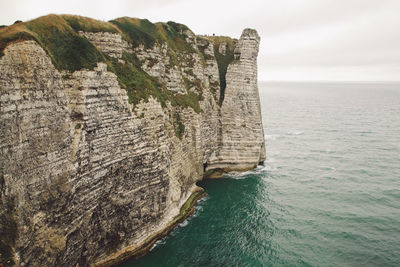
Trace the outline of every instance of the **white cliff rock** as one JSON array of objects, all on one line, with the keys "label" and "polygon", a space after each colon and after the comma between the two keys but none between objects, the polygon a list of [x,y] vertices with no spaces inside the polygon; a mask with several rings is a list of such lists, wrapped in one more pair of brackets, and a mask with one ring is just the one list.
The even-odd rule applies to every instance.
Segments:
[{"label": "white cliff rock", "polygon": [[[135,105],[129,104],[127,92],[121,88],[116,75],[108,70],[106,63],[99,63],[95,69],[70,72],[57,70],[46,52],[34,40],[8,44],[0,61],[0,125],[0,210],[2,241],[6,242],[16,264],[22,266],[85,266],[89,264],[111,264],[123,259],[156,233],[167,228],[180,212],[180,208],[198,188],[194,184],[203,178],[205,170],[220,169],[227,170],[252,168],[265,159],[264,141],[257,84],[257,60],[259,38],[255,30],[245,29],[237,45],[238,58],[229,65],[226,77],[227,83],[224,100],[219,107],[219,74],[212,44],[209,40],[199,40],[191,31],[186,32],[186,40],[194,52],[182,52],[181,57],[187,59],[171,67],[167,44],[155,44],[151,49],[140,46],[134,48],[118,34],[80,32],[99,49],[111,57],[122,59],[123,52],[134,53],[141,62],[143,70],[160,81],[176,97],[192,92],[201,95],[200,111],[189,107],[172,105],[169,101],[164,108],[154,97]],[[205,58],[200,52],[199,48],[204,49]]]},{"label": "white cliff rock", "polygon": [[255,30],[245,29],[235,49],[235,60],[228,67],[226,78],[226,86],[224,99],[221,109],[221,135],[218,149],[215,151],[209,161],[208,169],[241,170],[253,168],[260,162],[265,161],[265,155],[264,138],[261,115],[260,104],[257,82],[257,57],[260,38]]},{"label": "white cliff rock", "polygon": [[128,42],[124,40],[120,34],[107,32],[87,32],[79,31],[80,35],[84,36],[97,47],[109,56],[120,59],[124,51],[130,51],[130,46]]}]

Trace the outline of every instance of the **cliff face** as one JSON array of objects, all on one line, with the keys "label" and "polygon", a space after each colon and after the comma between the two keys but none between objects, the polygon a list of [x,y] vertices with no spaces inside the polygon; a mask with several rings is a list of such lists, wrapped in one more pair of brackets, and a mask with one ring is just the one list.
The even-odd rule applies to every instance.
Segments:
[{"label": "cliff face", "polygon": [[[213,37],[195,36],[189,29],[173,24],[155,25],[166,30],[178,29],[173,44],[170,40],[136,44],[121,30],[129,18],[117,19],[112,26],[106,25],[113,31],[88,31],[84,27],[79,28],[68,19],[75,38],[90,43],[103,58],[93,69],[65,69],[55,66],[55,54],[41,37],[16,39],[5,46],[0,61],[1,124],[0,137],[0,219],[0,239],[1,260],[4,265],[36,266],[110,264],[135,254],[156,235],[185,214],[183,207],[189,198],[201,190],[194,184],[205,176],[205,172],[252,168],[265,159],[265,151],[257,84],[257,58],[259,38],[255,30],[245,29],[235,47],[230,47],[235,54],[227,69],[225,91],[221,94],[221,66],[216,57],[229,52],[228,43],[217,44]],[[133,71],[136,78],[132,81],[127,78]],[[145,88],[154,89],[144,96]],[[26,25],[31,32],[35,29],[32,25]]]},{"label": "cliff face", "polygon": [[262,162],[265,160],[264,136],[261,117],[260,103],[257,82],[257,57],[260,38],[255,30],[245,29],[235,49],[234,54],[235,60],[228,67],[226,78],[226,87],[224,96],[224,100],[221,107],[221,131],[219,137],[218,148],[213,154],[209,161],[208,169],[239,170],[243,170],[253,168],[255,163]]}]

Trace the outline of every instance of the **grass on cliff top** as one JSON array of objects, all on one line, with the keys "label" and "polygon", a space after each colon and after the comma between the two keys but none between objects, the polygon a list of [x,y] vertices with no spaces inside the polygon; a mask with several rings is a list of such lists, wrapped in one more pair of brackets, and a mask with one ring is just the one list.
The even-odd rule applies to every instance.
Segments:
[{"label": "grass on cliff top", "polygon": [[105,32],[116,33],[121,34],[121,31],[113,24],[109,22],[107,22],[96,20],[91,18],[73,15],[61,15],[64,20],[77,32],[81,31],[88,32]]},{"label": "grass on cliff top", "polygon": [[[212,40],[214,48],[214,53],[218,66],[220,81],[220,93],[219,104],[221,105],[224,99],[224,97],[226,86],[226,75],[228,66],[234,59],[234,49],[237,42],[238,41],[229,37],[219,36],[210,36],[209,39]],[[220,53],[219,52],[219,47],[221,43],[226,42],[227,44],[226,54],[224,55]]]},{"label": "grass on cliff top", "polygon": [[[23,23],[16,24],[0,29],[0,56],[3,56],[5,48],[9,43],[26,40],[35,40],[46,52],[51,58],[53,63],[57,69],[73,71],[84,68],[88,69],[92,69],[97,66],[97,62],[105,61],[104,55],[91,43],[84,37],[80,36],[74,28],[70,25],[68,21],[74,22],[74,16],[48,15]],[[87,19],[85,24],[85,20],[81,20],[81,27],[95,28],[99,30],[107,31],[110,27],[104,27],[99,21],[99,25],[95,26],[95,20]],[[74,27],[78,27],[75,22]]]},{"label": "grass on cliff top", "polygon": [[131,18],[127,17],[123,17],[109,21],[118,27],[121,31],[126,39],[131,43],[134,48],[142,44],[147,48],[152,47],[156,42],[161,43],[166,42],[172,50],[186,51],[189,50],[193,53],[194,49],[185,41],[186,36],[184,31],[191,30],[185,25],[173,22],[161,23],[163,22],[153,23],[146,19]]},{"label": "grass on cliff top", "polygon": [[46,52],[50,57],[55,67],[60,70],[76,71],[84,68],[90,70],[97,66],[97,62],[106,62],[110,70],[116,74],[121,87],[127,90],[130,103],[137,104],[143,99],[147,101],[150,95],[155,97],[164,108],[166,101],[170,101],[173,106],[190,107],[197,112],[201,112],[199,102],[202,98],[201,93],[197,94],[190,91],[186,94],[173,94],[164,87],[156,78],[152,77],[142,70],[140,61],[133,55],[124,52],[125,64],[105,55],[84,37],[79,35],[79,31],[119,33],[135,47],[142,43],[149,48],[156,43],[166,42],[169,48],[168,53],[173,64],[179,64],[184,52],[194,52],[193,47],[186,42],[184,31],[189,30],[185,25],[172,22],[154,24],[145,19],[119,18],[111,22],[104,22],[84,17],[68,15],[49,15],[26,22],[0,28],[0,57],[4,55],[4,49],[10,43],[27,40],[35,40]]},{"label": "grass on cliff top", "polygon": [[185,41],[186,36],[185,31],[190,30],[187,26],[170,21],[166,23],[158,22],[160,23],[153,23],[146,19],[131,18],[127,17],[123,17],[109,21],[117,26],[121,31],[123,36],[133,47],[137,47],[142,44],[146,48],[151,48],[157,43],[161,44],[166,42],[168,45],[168,49],[167,53],[170,58],[170,66],[179,65],[180,61],[184,60],[182,57],[182,53],[196,53],[195,49]]},{"label": "grass on cliff top", "polygon": [[130,17],[124,17],[109,21],[115,25],[121,30],[124,35],[125,39],[126,39],[131,43],[134,48],[142,44],[147,48],[151,47],[155,44],[157,36],[157,31],[154,24],[146,19],[128,18]]},{"label": "grass on cliff top", "polygon": [[[85,17],[72,15],[56,15],[52,14],[29,21],[6,26],[0,28],[0,57],[2,56],[5,48],[9,43],[26,40],[35,40],[42,46],[51,57],[58,69],[69,70],[73,71],[82,68],[86,68],[83,59],[91,65],[93,56],[102,57],[96,53],[97,49],[86,40],[86,38],[79,36],[78,31],[95,32],[105,32],[118,33],[122,35],[124,39],[131,43],[134,48],[141,44],[148,48],[153,46],[156,42],[161,43],[166,42],[171,50],[176,54],[180,52],[195,52],[192,46],[185,41],[186,36],[184,31],[189,30],[185,25],[173,22],[161,23],[152,23],[146,19],[140,19],[124,17],[113,20],[109,22],[100,21]],[[77,49],[78,55],[69,52],[73,49]]]}]

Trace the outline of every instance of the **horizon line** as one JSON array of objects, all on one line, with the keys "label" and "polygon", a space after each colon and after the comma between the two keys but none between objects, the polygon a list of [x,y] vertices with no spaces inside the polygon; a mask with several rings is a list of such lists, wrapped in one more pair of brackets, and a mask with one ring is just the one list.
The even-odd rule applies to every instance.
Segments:
[{"label": "horizon line", "polygon": [[392,80],[394,81],[388,80],[376,80],[372,81],[362,80],[260,80],[259,78],[258,82],[281,83],[400,83],[400,80]]}]

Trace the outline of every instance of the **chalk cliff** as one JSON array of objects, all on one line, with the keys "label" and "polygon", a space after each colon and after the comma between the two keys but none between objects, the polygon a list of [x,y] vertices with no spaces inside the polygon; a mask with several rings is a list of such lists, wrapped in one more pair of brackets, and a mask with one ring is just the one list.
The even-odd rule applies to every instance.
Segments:
[{"label": "chalk cliff", "polygon": [[251,169],[266,158],[257,84],[257,60],[259,37],[255,30],[245,29],[239,40],[223,37],[197,36],[184,25],[171,22],[153,24],[146,20],[122,18],[105,23],[82,17],[49,15],[32,21],[0,29],[0,114],[0,252],[2,265],[35,266],[67,266],[114,265],[132,256],[143,254],[152,243],[190,213],[193,202],[204,193],[195,183],[206,176],[215,177],[225,171]]}]

